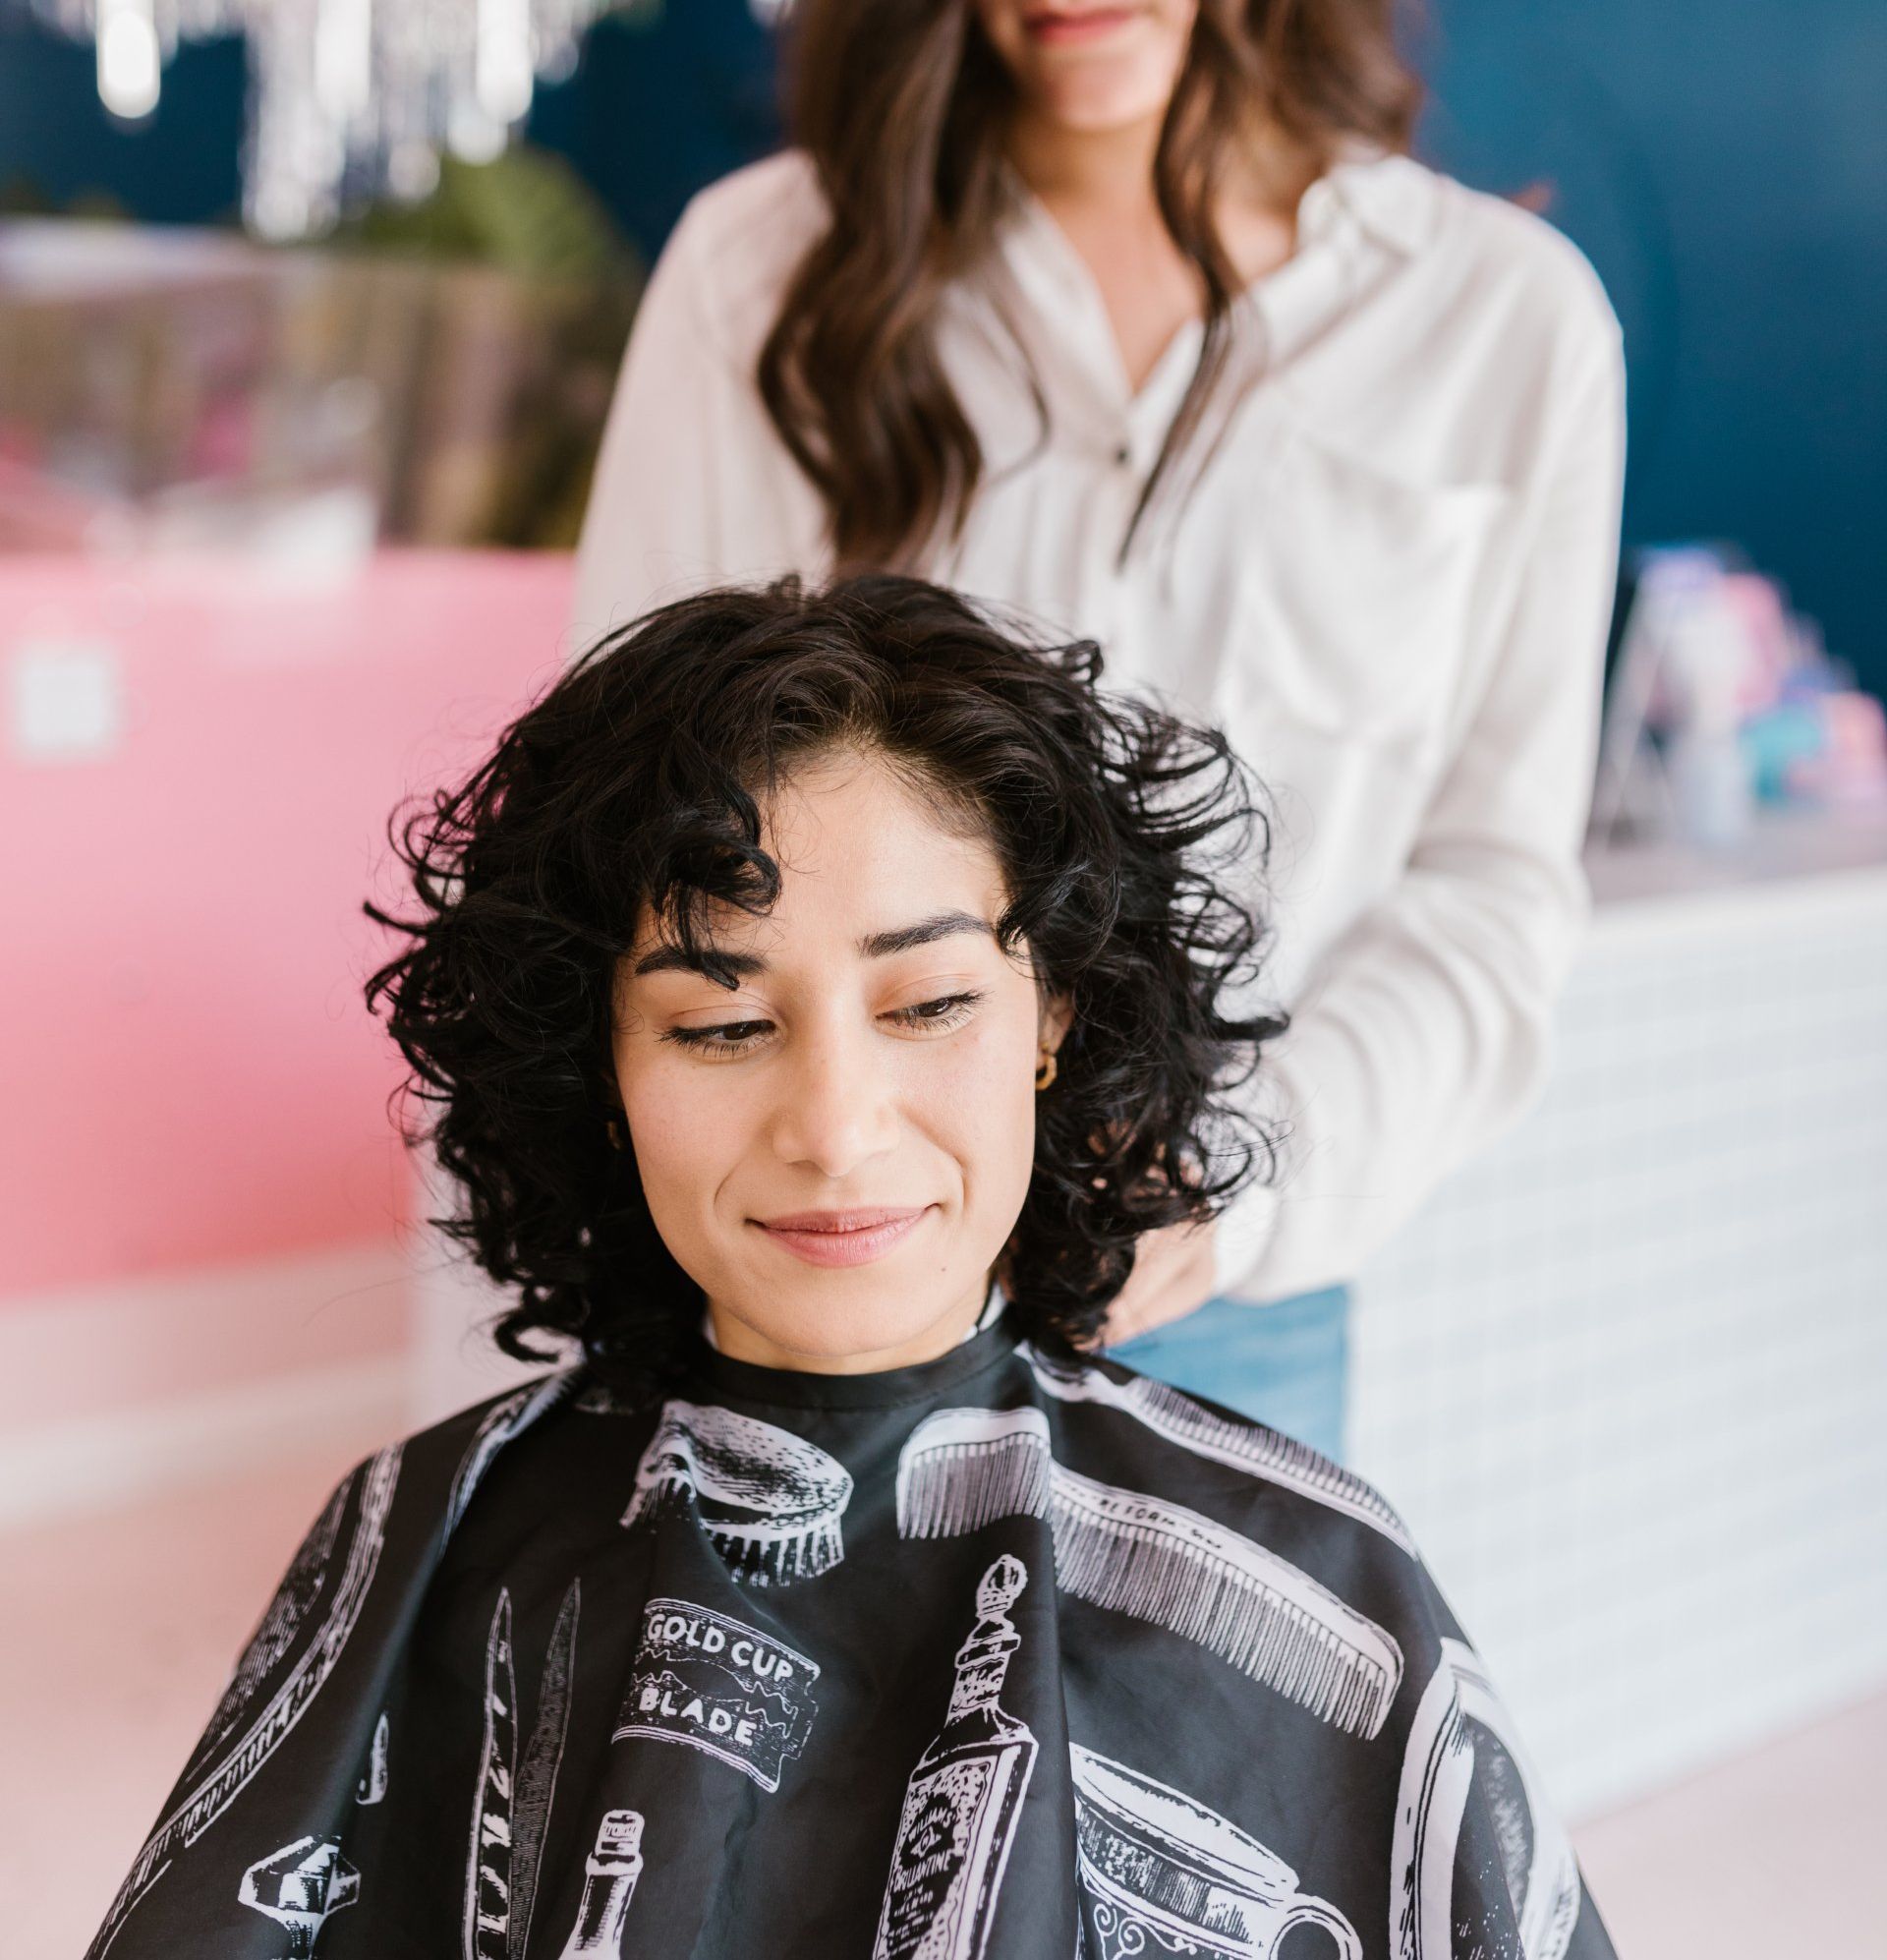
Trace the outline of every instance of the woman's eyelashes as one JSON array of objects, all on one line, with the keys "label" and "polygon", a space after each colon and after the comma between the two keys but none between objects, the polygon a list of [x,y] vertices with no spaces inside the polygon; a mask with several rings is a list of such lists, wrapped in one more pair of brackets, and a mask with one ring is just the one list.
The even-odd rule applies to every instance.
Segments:
[{"label": "woman's eyelashes", "polygon": [[[747,1019],[702,1027],[673,1027],[661,1031],[658,1038],[705,1056],[728,1056],[754,1052],[775,1028],[770,1019]],[[878,1018],[922,1033],[946,1032],[965,1023],[985,995],[972,989],[949,994],[886,1012]]]}]

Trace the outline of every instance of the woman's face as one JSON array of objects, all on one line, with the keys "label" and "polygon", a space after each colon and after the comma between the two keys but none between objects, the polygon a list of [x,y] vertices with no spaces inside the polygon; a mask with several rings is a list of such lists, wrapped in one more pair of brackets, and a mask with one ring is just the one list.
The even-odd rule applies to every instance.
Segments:
[{"label": "woman's face", "polygon": [[1186,60],[1198,0],[972,0],[978,20],[1031,112],[1069,132],[1100,133],[1163,116]]},{"label": "woman's face", "polygon": [[734,992],[689,967],[648,915],[617,974],[614,1065],[644,1191],[664,1244],[707,1295],[719,1344],[732,1355],[772,1365],[838,1372],[895,1366],[944,1352],[974,1321],[1025,1197],[1032,1166],[1038,1050],[1058,1043],[1065,1016],[1042,1012],[1032,972],[1001,951],[992,929],[1008,897],[990,844],[955,835],[876,757],[849,752],[820,759],[792,778],[765,814],[764,844],[781,868],[780,898],[763,918],[722,907],[712,921],[715,946],[741,968]]}]

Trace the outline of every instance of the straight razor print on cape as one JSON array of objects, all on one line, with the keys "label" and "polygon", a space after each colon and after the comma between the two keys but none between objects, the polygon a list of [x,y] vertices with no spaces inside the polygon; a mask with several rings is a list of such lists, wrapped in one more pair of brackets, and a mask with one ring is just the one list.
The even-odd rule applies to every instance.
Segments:
[{"label": "straight razor print on cape", "polygon": [[[86,1960],[102,1960],[131,1912],[170,1867],[178,1852],[194,1843],[220,1816],[307,1711],[333,1669],[357,1622],[382,1552],[386,1521],[401,1464],[403,1444],[393,1444],[366,1460],[342,1483],[343,1498],[358,1502],[342,1567],[326,1615],[277,1689],[241,1736],[152,1832],[134,1863],[86,1955]],[[332,1533],[326,1510],[314,1529]]]},{"label": "straight razor print on cape", "polygon": [[512,1808],[516,1768],[517,1740],[515,1672],[511,1643],[511,1600],[508,1588],[500,1586],[488,1633],[483,1683],[482,1741],[472,1814],[465,1890],[462,1960],[507,1960],[511,1891]]},{"label": "straight razor print on cape", "polygon": [[573,1577],[561,1602],[543,1667],[533,1727],[519,1766],[513,1814],[512,1863],[513,1873],[509,1934],[509,1960],[523,1960],[530,1934],[547,1824],[566,1739],[581,1598],[581,1580]]},{"label": "straight razor print on cape", "polygon": [[900,1454],[896,1489],[898,1530],[911,1539],[961,1535],[1007,1516],[1047,1517],[1051,1524],[1058,1585],[1074,1597],[1142,1619],[1195,1643],[1346,1733],[1372,1738],[1381,1730],[1402,1676],[1402,1652],[1394,1636],[1281,1556],[1187,1508],[1086,1476],[1054,1460],[1045,1413],[1027,1406],[1003,1411],[970,1407],[942,1410],[918,1424]]}]

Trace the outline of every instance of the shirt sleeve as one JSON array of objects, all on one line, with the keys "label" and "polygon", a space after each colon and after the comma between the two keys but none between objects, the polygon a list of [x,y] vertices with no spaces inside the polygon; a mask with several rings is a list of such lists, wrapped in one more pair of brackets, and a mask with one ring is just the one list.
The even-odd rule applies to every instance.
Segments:
[{"label": "shirt sleeve", "polygon": [[1625,453],[1625,374],[1618,323],[1605,306],[1597,330],[1582,337],[1552,383],[1560,405],[1534,477],[1507,622],[1459,745],[1425,812],[1400,881],[1320,958],[1292,1005],[1292,1026],[1267,1056],[1254,1084],[1259,1116],[1283,1136],[1278,1177],[1233,1201],[1215,1231],[1216,1292],[1263,1301],[1350,1279],[1448,1175],[1529,1107],[1549,1070],[1553,1008],[1591,906],[1580,858],[1597,745],[1605,641],[1616,585]]},{"label": "shirt sleeve", "polygon": [[681,218],[658,261],[641,300],[605,425],[578,548],[569,649],[573,656],[600,636],[664,604],[715,584],[744,582],[813,568],[806,560],[820,552],[817,525],[808,519],[811,489],[774,432],[759,393],[753,361],[738,353],[728,300],[714,285],[720,241],[712,238],[698,200]]}]

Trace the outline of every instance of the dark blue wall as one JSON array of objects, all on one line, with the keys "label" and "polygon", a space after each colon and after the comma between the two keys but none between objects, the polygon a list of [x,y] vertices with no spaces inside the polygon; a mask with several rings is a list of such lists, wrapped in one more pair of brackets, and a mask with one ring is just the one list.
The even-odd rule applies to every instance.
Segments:
[{"label": "dark blue wall", "polygon": [[[1710,535],[1735,541],[1779,577],[1875,689],[1887,690],[1887,642],[1877,594],[1887,504],[1887,5],[1879,0],[1430,0],[1434,20],[1416,49],[1436,91],[1422,134],[1423,153],[1471,182],[1508,193],[1544,182],[1552,215],[1593,258],[1625,321],[1632,400],[1627,534],[1633,543]],[[576,77],[540,94],[529,134],[578,162],[645,252],[656,251],[690,190],[775,142],[769,44],[743,0],[669,0],[649,21],[606,21],[592,35]],[[164,100],[145,132],[116,131],[95,105],[88,52],[19,26],[0,28],[0,180],[24,170],[60,197],[100,186],[148,217],[178,220],[223,217],[235,204],[242,57],[234,42],[187,50],[166,77]]]},{"label": "dark blue wall", "polygon": [[162,222],[202,222],[236,218],[241,195],[239,163],[244,112],[245,47],[237,37],[184,44],[164,73],[159,104],[151,116],[136,127],[115,122],[100,106],[95,87],[95,58],[89,44],[57,36],[0,5],[0,187],[22,178],[57,205],[84,197],[105,196],[140,216]]},{"label": "dark blue wall", "polygon": [[[774,146],[779,140],[772,41],[744,0],[672,0],[646,16],[603,20],[589,33],[574,77],[538,91],[526,131],[529,140],[568,156],[603,196],[631,240],[652,259],[694,190]],[[78,197],[103,194],[142,217],[163,222],[232,222],[238,214],[246,64],[240,38],[184,44],[165,71],[158,108],[143,124],[129,128],[108,115],[97,100],[90,45],[68,39],[25,19],[19,0],[0,0],[0,188],[19,178],[58,205]]]},{"label": "dark blue wall", "polygon": [[1557,193],[1549,213],[1594,259],[1626,326],[1631,396],[1627,534],[1633,542],[1711,536],[1738,542],[1824,625],[1831,651],[1853,660],[1872,688],[1887,692],[1887,636],[1880,592],[1887,519],[1887,6],[1880,0],[1739,0],[1734,8],[1688,0],[1435,0],[1438,19],[1423,57],[1436,96],[1422,136],[1425,153],[1469,181],[1506,192],[1544,179]]},{"label": "dark blue wall", "polygon": [[653,15],[601,20],[588,34],[577,74],[565,85],[539,91],[528,126],[529,139],[566,154],[603,197],[638,247],[652,259],[695,190],[778,145],[773,43],[770,33],[757,25],[747,0],[666,0]]}]

